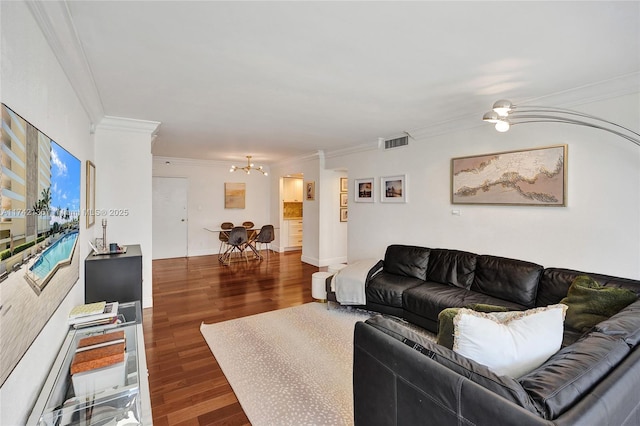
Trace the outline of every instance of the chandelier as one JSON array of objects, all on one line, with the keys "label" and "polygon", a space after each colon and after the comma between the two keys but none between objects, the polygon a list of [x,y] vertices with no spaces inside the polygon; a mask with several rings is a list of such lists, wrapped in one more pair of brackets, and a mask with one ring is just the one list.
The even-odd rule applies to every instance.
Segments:
[{"label": "chandelier", "polygon": [[525,106],[519,107],[506,100],[499,100],[494,103],[492,110],[484,114],[483,121],[495,124],[496,130],[500,132],[507,132],[512,125],[524,123],[546,122],[571,124],[584,126],[598,129],[610,132],[626,139],[635,144],[640,146],[640,133],[634,131],[613,122],[588,114],[567,109],[542,106]]},{"label": "chandelier", "polygon": [[250,174],[251,169],[252,170],[256,170],[261,173],[265,176],[269,176],[267,172],[263,170],[263,166],[256,167],[255,168],[253,162],[252,164],[250,159],[253,157],[249,155],[246,156],[247,160],[247,165],[243,167],[235,166],[236,165],[231,166],[230,171],[230,172],[234,172],[237,170],[241,170],[245,172],[246,174]]}]

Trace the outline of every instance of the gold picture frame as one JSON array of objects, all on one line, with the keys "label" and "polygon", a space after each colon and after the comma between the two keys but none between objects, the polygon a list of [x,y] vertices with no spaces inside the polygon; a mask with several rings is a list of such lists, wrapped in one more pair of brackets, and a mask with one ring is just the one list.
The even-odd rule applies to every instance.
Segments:
[{"label": "gold picture frame", "polygon": [[342,177],[344,178],[340,178],[340,192],[347,192],[348,190],[348,178]]},{"label": "gold picture frame", "polygon": [[340,208],[340,222],[347,222],[348,220],[348,209],[346,208]]},{"label": "gold picture frame", "polygon": [[86,228],[89,228],[95,224],[95,211],[96,207],[95,200],[96,188],[95,190],[96,182],[96,167],[91,161],[87,160],[86,163],[86,200],[85,204]]},{"label": "gold picture frame", "polygon": [[346,193],[340,193],[340,207],[347,207],[348,203],[348,194]]},{"label": "gold picture frame", "polygon": [[225,182],[225,209],[245,209],[246,183],[231,183]]}]

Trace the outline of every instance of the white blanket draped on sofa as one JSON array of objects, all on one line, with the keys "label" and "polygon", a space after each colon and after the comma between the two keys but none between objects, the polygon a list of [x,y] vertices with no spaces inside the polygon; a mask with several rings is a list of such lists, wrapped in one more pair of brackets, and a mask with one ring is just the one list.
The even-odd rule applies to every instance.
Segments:
[{"label": "white blanket draped on sofa", "polygon": [[377,259],[363,259],[347,265],[337,272],[333,277],[331,283],[331,290],[335,292],[338,303],[346,305],[366,305],[365,287],[365,283],[368,273],[371,269],[378,261]]}]

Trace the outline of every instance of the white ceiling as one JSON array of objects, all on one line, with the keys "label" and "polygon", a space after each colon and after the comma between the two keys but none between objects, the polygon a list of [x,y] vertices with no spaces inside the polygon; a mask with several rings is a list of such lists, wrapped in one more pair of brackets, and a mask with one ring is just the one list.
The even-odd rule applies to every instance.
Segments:
[{"label": "white ceiling", "polygon": [[[241,160],[249,153],[257,163],[267,164],[321,150],[330,151],[350,146],[377,142],[379,137],[391,137],[458,120],[474,126],[494,101],[502,97],[518,102],[539,99],[583,86],[634,74],[635,92],[640,86],[640,2],[483,2],[371,2],[71,1],[57,3],[69,31],[77,41],[75,54],[82,59],[80,66],[67,59],[71,44],[54,49],[71,79],[80,90],[93,115],[115,116],[162,122],[153,147],[153,155],[218,160]],[[44,2],[31,8],[48,13],[54,33],[61,31],[51,6]]]}]

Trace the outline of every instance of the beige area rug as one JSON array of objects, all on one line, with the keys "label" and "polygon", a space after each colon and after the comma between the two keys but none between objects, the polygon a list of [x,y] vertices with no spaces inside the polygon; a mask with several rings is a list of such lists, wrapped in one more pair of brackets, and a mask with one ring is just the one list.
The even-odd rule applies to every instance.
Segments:
[{"label": "beige area rug", "polygon": [[366,319],[373,314],[364,311],[332,304],[330,310],[326,310],[326,304],[310,303],[303,305],[209,325],[202,323],[201,332],[231,385],[240,403],[253,426],[293,425],[353,425],[352,380],[353,332],[355,323]]}]

